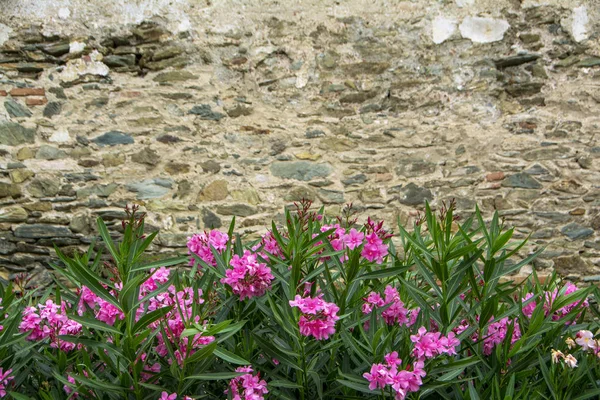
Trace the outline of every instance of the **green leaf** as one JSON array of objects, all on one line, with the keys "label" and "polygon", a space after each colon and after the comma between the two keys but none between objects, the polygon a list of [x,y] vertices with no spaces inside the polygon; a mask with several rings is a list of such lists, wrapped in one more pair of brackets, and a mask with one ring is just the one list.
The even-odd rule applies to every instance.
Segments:
[{"label": "green leaf", "polygon": [[115,246],[113,241],[104,222],[101,217],[97,217],[97,224],[100,235],[102,237],[103,241],[111,254],[116,263],[119,264],[121,260]]},{"label": "green leaf", "polygon": [[250,362],[239,356],[221,347],[217,347],[214,351],[214,354],[218,357],[228,362],[239,365],[250,365]]},{"label": "green leaf", "polygon": [[[227,380],[246,374],[246,372],[220,372],[216,373],[208,373],[199,375],[189,376],[183,379],[188,380],[202,380],[206,381],[219,380]],[[271,385],[271,382],[268,383]]]},{"label": "green leaf", "polygon": [[114,334],[120,335],[123,333],[114,327],[107,324],[101,321],[94,319],[83,317],[73,314],[68,316],[69,318],[81,324],[87,328],[91,328],[102,331]]},{"label": "green leaf", "polygon": [[153,269],[153,268],[168,267],[183,263],[188,263],[190,256],[179,256],[181,257],[176,257],[163,260],[154,261],[154,262],[133,267],[130,272],[135,272],[137,271]]},{"label": "green leaf", "polygon": [[154,322],[160,319],[170,312],[173,308],[173,306],[166,306],[168,307],[163,307],[146,314],[141,317],[134,325],[132,330],[132,334],[135,334],[144,329]]},{"label": "green leaf", "polygon": [[407,266],[400,266],[396,267],[386,268],[364,274],[358,277],[357,280],[362,280],[371,279],[375,280],[384,279],[390,277],[395,276],[408,270],[410,268]]}]

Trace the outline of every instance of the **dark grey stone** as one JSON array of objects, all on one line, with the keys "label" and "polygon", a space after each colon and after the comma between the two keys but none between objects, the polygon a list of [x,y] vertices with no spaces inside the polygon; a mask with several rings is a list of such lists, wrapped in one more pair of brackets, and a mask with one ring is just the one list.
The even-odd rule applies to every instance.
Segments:
[{"label": "dark grey stone", "polygon": [[170,179],[160,178],[154,178],[152,179],[147,179],[140,182],[136,182],[128,184],[125,186],[127,190],[137,193],[137,199],[147,199],[158,198],[163,196],[169,193],[174,181]]},{"label": "dark grey stone", "polygon": [[49,102],[44,109],[43,114],[43,116],[48,118],[52,118],[52,117],[60,114],[62,110],[62,106],[61,103],[57,102]]},{"label": "dark grey stone", "polygon": [[537,54],[521,54],[519,55],[511,56],[498,59],[494,60],[494,65],[495,63],[496,68],[503,68],[521,65],[522,64],[537,60],[541,56]]},{"label": "dark grey stone", "polygon": [[357,185],[365,183],[367,180],[367,176],[364,174],[358,174],[350,177],[346,179],[342,180],[342,183],[347,186],[353,185]]},{"label": "dark grey stone", "polygon": [[220,218],[214,213],[208,209],[206,209],[206,208],[202,210],[202,219],[204,226],[205,229],[216,229],[221,227],[222,226],[222,222]]},{"label": "dark grey stone", "polygon": [[420,187],[413,183],[406,184],[406,186],[399,190],[399,202],[406,205],[410,205],[414,206],[419,205],[424,205],[426,200],[431,201],[433,198],[432,192],[426,188]]},{"label": "dark grey stone", "polygon": [[118,131],[111,131],[92,139],[93,142],[101,146],[106,146],[106,145],[110,146],[126,144],[133,144],[134,140],[132,136],[128,134]]},{"label": "dark grey stone", "polygon": [[583,226],[577,223],[573,222],[565,226],[561,229],[561,233],[566,236],[573,240],[585,239],[593,235],[594,230],[588,227]]},{"label": "dark grey stone", "polygon": [[318,195],[319,199],[325,204],[341,204],[345,202],[344,196],[344,192],[340,191],[325,189],[318,189]]},{"label": "dark grey stone", "polygon": [[17,237],[38,239],[41,238],[68,237],[72,237],[72,233],[68,227],[62,226],[57,226],[42,224],[28,224],[24,225],[21,225],[14,229],[14,235]]},{"label": "dark grey stone", "polygon": [[542,185],[536,179],[532,178],[529,174],[523,173],[518,173],[508,177],[502,182],[502,186],[508,187],[519,188],[534,189],[538,189],[542,187]]},{"label": "dark grey stone", "polygon": [[0,123],[0,145],[16,146],[21,145],[27,143],[34,143],[35,139],[35,129],[28,129],[17,123],[11,122]]},{"label": "dark grey stone", "polygon": [[207,104],[201,104],[203,105],[194,106],[187,114],[199,115],[201,119],[206,120],[210,120],[219,121],[227,115],[221,113],[212,111],[211,106]]},{"label": "dark grey stone", "polygon": [[253,215],[257,212],[256,208],[246,204],[231,204],[229,205],[219,205],[216,210],[218,214],[225,215],[229,215],[245,217]]},{"label": "dark grey stone", "polygon": [[8,100],[4,102],[4,106],[10,116],[15,118],[28,117],[32,117],[32,112],[28,108],[13,100]]}]

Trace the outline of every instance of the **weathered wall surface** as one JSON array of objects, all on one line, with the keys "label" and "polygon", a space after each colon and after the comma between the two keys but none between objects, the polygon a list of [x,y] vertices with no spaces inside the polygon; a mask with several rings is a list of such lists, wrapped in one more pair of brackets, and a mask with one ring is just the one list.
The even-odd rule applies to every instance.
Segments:
[{"label": "weathered wall surface", "polygon": [[31,270],[43,282],[53,242],[67,251],[89,243],[95,234],[94,219],[102,215],[118,230],[123,205],[136,201],[148,211],[152,225],[162,230],[155,251],[183,251],[188,234],[205,228],[226,226],[235,214],[240,232],[250,235],[260,234],[269,218],[280,217],[283,206],[304,197],[327,204],[332,214],[351,201],[362,216],[411,221],[427,199],[435,205],[454,197],[464,215],[478,205],[488,214],[497,209],[521,237],[532,234],[530,245],[522,253],[548,246],[535,267],[590,281],[600,280],[600,5],[599,1],[475,0],[436,1],[148,0],[131,1],[35,0],[0,0],[0,276]]}]

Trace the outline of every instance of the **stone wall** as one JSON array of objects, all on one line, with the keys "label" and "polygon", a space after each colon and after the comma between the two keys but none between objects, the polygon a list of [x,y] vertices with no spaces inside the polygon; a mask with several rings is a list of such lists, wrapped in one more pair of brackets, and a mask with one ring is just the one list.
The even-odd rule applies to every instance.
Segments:
[{"label": "stone wall", "polygon": [[580,1],[494,0],[394,1],[372,0],[177,0],[100,1],[68,0],[0,0],[0,262],[2,278],[30,270],[39,282],[47,280],[46,266],[53,257],[52,242],[68,251],[87,245],[95,235],[94,219],[101,215],[117,233],[124,205],[136,201],[148,211],[150,225],[161,230],[153,252],[183,252],[188,234],[207,228],[226,226],[235,215],[239,232],[255,238],[271,218],[280,218],[284,206],[302,198],[310,198],[334,215],[350,201],[361,215],[411,223],[427,199],[434,205],[455,197],[460,213],[467,216],[477,203],[488,217],[497,209],[518,237],[533,236],[523,254],[548,246],[534,267],[547,272],[553,268],[575,280],[600,281],[600,5],[598,0]]}]

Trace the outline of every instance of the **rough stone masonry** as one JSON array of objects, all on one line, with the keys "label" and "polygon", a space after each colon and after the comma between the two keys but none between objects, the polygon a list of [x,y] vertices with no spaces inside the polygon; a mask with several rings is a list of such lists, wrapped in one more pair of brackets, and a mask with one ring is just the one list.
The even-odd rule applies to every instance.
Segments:
[{"label": "rough stone masonry", "polygon": [[204,229],[226,227],[235,215],[240,233],[256,238],[271,218],[281,220],[283,207],[304,197],[325,205],[332,216],[350,201],[361,215],[411,223],[427,199],[435,206],[455,197],[460,215],[469,215],[478,204],[488,217],[496,209],[519,237],[532,236],[521,257],[545,245],[546,250],[533,267],[544,272],[554,269],[572,279],[590,282],[600,281],[600,3],[596,0],[443,0],[436,1],[332,0],[0,0],[0,275],[4,279],[29,270],[39,282],[47,282],[53,242],[67,252],[87,246],[96,235],[94,219],[103,216],[117,236],[125,204],[135,202],[148,211],[150,228],[161,230],[153,252],[184,252],[187,235]]}]

